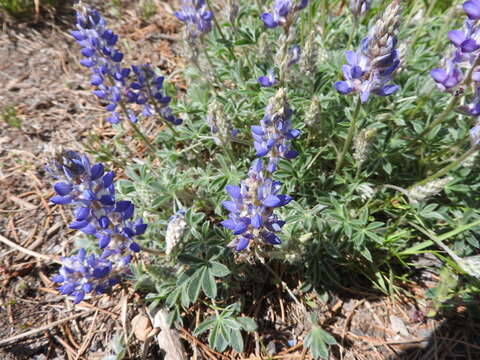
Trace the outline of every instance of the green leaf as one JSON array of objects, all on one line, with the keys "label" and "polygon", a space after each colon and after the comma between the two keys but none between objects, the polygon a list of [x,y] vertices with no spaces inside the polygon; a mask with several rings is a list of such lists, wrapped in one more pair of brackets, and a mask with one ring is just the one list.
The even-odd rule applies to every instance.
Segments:
[{"label": "green leaf", "polygon": [[208,297],[212,299],[216,298],[217,294],[217,287],[215,279],[211,273],[211,270],[207,269],[205,269],[205,270],[202,277],[202,286],[203,290]]},{"label": "green leaf", "polygon": [[254,331],[258,328],[257,327],[256,321],[249,317],[238,317],[237,320],[242,326],[243,329],[247,331]]},{"label": "green leaf", "polygon": [[198,266],[204,264],[205,264],[205,260],[202,259],[189,254],[180,254],[177,259],[180,262],[187,265],[194,265]]},{"label": "green leaf", "polygon": [[240,330],[232,330],[231,333],[230,339],[230,343],[232,347],[235,351],[240,353],[243,352],[244,344],[242,335]]},{"label": "green leaf", "polygon": [[334,338],[328,333],[317,326],[313,326],[311,331],[306,337],[304,341],[305,346],[307,346],[312,356],[317,359],[320,358],[324,359],[328,359],[329,357],[328,349],[327,344],[333,345],[337,343]]},{"label": "green leaf", "polygon": [[189,296],[190,303],[194,303],[197,299],[199,295],[202,283],[202,278],[205,273],[205,269],[206,268],[202,267],[194,273],[189,282],[188,289],[188,298]]},{"label": "green leaf", "polygon": [[224,277],[230,274],[230,271],[227,266],[215,261],[210,261],[209,264],[209,269],[212,275],[216,277]]},{"label": "green leaf", "polygon": [[337,343],[335,339],[331,334],[324,330],[320,328],[319,329],[319,330],[321,334],[323,341],[329,345],[336,345]]},{"label": "green leaf", "polygon": [[194,330],[192,334],[195,336],[197,336],[203,333],[209,329],[216,323],[217,319],[214,317],[210,317],[205,320]]}]

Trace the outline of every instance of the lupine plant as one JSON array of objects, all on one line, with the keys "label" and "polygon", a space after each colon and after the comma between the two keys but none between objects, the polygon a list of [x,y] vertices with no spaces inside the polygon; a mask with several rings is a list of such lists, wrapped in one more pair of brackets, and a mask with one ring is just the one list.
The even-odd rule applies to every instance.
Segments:
[{"label": "lupine plant", "polygon": [[[288,0],[230,2],[226,12],[208,0],[184,0],[175,15],[185,28],[184,40],[190,49],[184,74],[188,87],[183,94],[166,85],[171,81],[150,65],[131,65],[123,54],[120,40],[97,10],[80,5],[77,9],[77,24],[72,36],[78,43],[94,94],[106,108],[106,120],[125,137],[130,130],[151,151],[138,154],[142,161],[125,160],[124,175],[118,180],[99,163],[92,165],[86,155],[66,150],[46,166],[56,180],[51,203],[72,208],[70,228],[79,230],[90,245],[63,259],[59,274],[53,277],[61,294],[72,296],[76,304],[90,295],[113,291],[130,279],[152,307],[167,306],[172,326],[185,326],[217,351],[252,352],[253,332],[264,334],[267,324],[260,314],[279,301],[261,300],[279,292],[288,306],[297,308],[311,329],[299,336],[315,358],[326,358],[341,336],[316,316],[321,302],[330,292],[358,284],[393,297],[407,290],[400,288],[425,252],[433,253],[444,263],[442,273],[458,273],[460,280],[452,286],[447,296],[457,297],[478,292],[479,221],[477,152],[480,146],[480,104],[480,46],[479,42],[480,0],[463,2],[463,12],[444,15],[433,5],[427,10],[437,15],[420,22],[414,16],[423,6],[423,2],[404,3],[398,0],[339,2]],[[155,120],[169,126],[152,135],[142,130]],[[430,29],[441,32],[447,20],[452,30],[442,37],[431,36]],[[258,348],[267,348],[267,338],[256,336]],[[134,221],[134,211],[146,220]],[[463,21],[462,31],[453,29]]]}]

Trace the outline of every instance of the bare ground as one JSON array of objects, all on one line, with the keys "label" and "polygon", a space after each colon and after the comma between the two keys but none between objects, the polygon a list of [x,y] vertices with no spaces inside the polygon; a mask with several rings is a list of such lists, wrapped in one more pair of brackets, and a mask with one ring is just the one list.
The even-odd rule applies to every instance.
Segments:
[{"label": "bare ground", "polygon": [[[78,48],[66,31],[73,18],[68,12],[55,22],[41,25],[3,25],[5,31],[0,34],[0,110],[9,117],[0,121],[0,235],[3,240],[0,244],[0,359],[100,359],[108,352],[113,334],[124,336],[131,333],[131,319],[141,311],[142,298],[130,288],[119,289],[113,297],[105,296],[95,301],[86,301],[75,307],[56,292],[49,278],[58,266],[52,260],[43,260],[12,247],[12,243],[37,254],[49,256],[67,255],[71,251],[73,232],[66,229],[69,215],[47,202],[52,193],[49,180],[43,170],[44,159],[60,146],[81,150],[85,145],[96,147],[94,135],[107,143],[114,132],[103,121],[104,111],[91,96],[88,80],[78,64]],[[462,306],[457,306],[446,318],[428,319],[424,317],[429,305],[423,294],[433,283],[427,282],[407,289],[416,297],[395,300],[353,288],[344,289],[341,294],[330,292],[328,302],[323,303],[312,293],[311,300],[317,303],[319,320],[336,338],[340,346],[335,348],[332,359],[480,359],[480,327]],[[105,9],[113,27],[132,48],[125,60],[136,62],[150,62],[171,73],[180,60],[176,42],[178,24],[168,12],[170,6],[159,0],[157,14],[147,23],[140,20],[140,9],[128,1],[121,10],[113,8]],[[281,289],[275,289],[276,296],[266,299],[267,305],[260,315],[264,325],[256,338],[247,339],[248,358],[229,351],[222,355],[211,350],[202,338],[196,342],[187,330],[179,329],[186,344],[192,345],[196,359],[261,359],[258,347],[259,342],[274,350],[273,359],[309,359],[301,343],[286,343],[293,335],[301,339],[307,329],[300,311],[293,305],[282,299]],[[160,358],[158,348],[151,344],[134,341],[126,358]]]}]

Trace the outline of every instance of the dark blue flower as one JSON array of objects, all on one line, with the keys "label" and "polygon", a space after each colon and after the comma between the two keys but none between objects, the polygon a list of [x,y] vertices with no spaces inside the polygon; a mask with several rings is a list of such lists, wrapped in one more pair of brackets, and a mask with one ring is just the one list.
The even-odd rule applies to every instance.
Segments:
[{"label": "dark blue flower", "polygon": [[290,159],[295,158],[298,154],[296,151],[291,149],[291,141],[300,135],[300,131],[296,129],[292,129],[291,120],[293,114],[293,110],[289,106],[286,95],[285,89],[279,89],[277,93],[271,100],[267,108],[264,116],[259,125],[252,126],[251,130],[257,157],[268,157],[267,169],[271,174],[275,171],[280,158]]},{"label": "dark blue flower", "polygon": [[129,88],[126,94],[128,102],[142,105],[143,108],[142,115],[147,117],[152,115],[156,111],[161,118],[175,125],[180,125],[182,120],[174,116],[169,106],[171,98],[163,93],[163,87],[164,77],[156,75],[153,69],[149,64],[138,66],[131,66],[136,79],[130,83]]},{"label": "dark blue flower", "polygon": [[74,220],[70,223],[69,228],[97,237],[99,248],[104,250],[102,256],[97,258],[94,254],[86,257],[83,248],[77,255],[62,260],[63,266],[60,271],[60,275],[53,279],[64,284],[58,289],[64,294],[74,296],[76,303],[82,300],[86,293],[94,291],[103,292],[120,278],[128,269],[128,262],[124,259],[132,259],[128,251],[138,252],[140,248],[134,238],[141,235],[146,231],[147,225],[140,219],[133,220],[134,204],[126,200],[116,201],[113,180],[114,176],[113,172],[105,172],[103,164],[97,164],[91,165],[87,156],[71,151],[65,151],[47,164],[47,171],[59,181],[53,186],[58,195],[52,197],[51,201],[62,205],[67,204],[73,207]]},{"label": "dark blue flower", "polygon": [[206,5],[205,0],[182,0],[182,7],[180,11],[175,12],[175,15],[178,19],[186,24],[187,32],[188,36],[193,39],[202,36],[207,33],[211,31],[212,25],[213,13],[209,11]]},{"label": "dark blue flower", "polygon": [[224,227],[232,231],[236,238],[228,245],[240,251],[257,242],[275,245],[280,243],[280,240],[275,233],[279,231],[284,224],[273,212],[275,208],[281,207],[287,205],[292,199],[290,196],[279,194],[281,183],[264,176],[264,169],[262,159],[256,159],[253,163],[249,171],[247,179],[243,180],[239,186],[227,185],[226,189],[231,199],[222,203],[226,210],[230,213],[228,219],[221,222]]},{"label": "dark blue flower", "polygon": [[107,120],[112,123],[117,123],[121,120],[117,111],[116,111],[118,103],[122,100],[121,90],[125,85],[125,79],[129,76],[130,70],[127,68],[123,68],[119,65],[123,58],[123,55],[115,46],[119,37],[106,27],[106,22],[99,12],[91,8],[78,6],[77,15],[77,30],[71,32],[71,34],[76,40],[82,48],[81,53],[85,58],[79,62],[84,66],[90,69],[92,73],[91,78],[91,84],[98,87],[93,93],[99,98],[106,102],[106,109],[112,113]]},{"label": "dark blue flower", "polygon": [[334,86],[339,93],[344,94],[356,93],[360,94],[360,98],[363,103],[367,101],[372,93],[379,96],[387,96],[392,94],[398,90],[399,86],[390,84],[394,71],[399,67],[400,62],[396,48],[397,40],[396,36],[398,31],[399,21],[401,9],[399,1],[392,1],[385,11],[386,19],[379,19],[371,29],[367,37],[362,40],[359,48],[356,52],[348,50],[345,54],[347,64],[342,66],[344,80],[334,83]]}]

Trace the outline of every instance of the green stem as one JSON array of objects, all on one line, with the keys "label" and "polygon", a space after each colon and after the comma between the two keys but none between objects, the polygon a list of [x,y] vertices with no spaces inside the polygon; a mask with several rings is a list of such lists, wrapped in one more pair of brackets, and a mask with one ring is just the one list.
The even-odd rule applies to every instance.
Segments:
[{"label": "green stem", "polygon": [[409,224],[429,238],[439,246],[446,252],[447,252],[454,261],[458,263],[462,261],[462,259],[457,255],[449,248],[445,245],[442,242],[437,236],[430,231],[426,230],[412,222],[409,222]]},{"label": "green stem", "polygon": [[145,144],[147,146],[154,156],[156,156],[156,150],[153,145],[150,141],[133,122],[129,120],[128,112],[123,101],[120,101],[119,103],[122,110],[126,118],[126,121],[138,136]]},{"label": "green stem", "polygon": [[139,245],[141,250],[146,252],[149,253],[159,256],[164,257],[166,256],[165,252],[154,249],[149,248],[142,245]]},{"label": "green stem", "polygon": [[265,267],[269,273],[271,273],[276,280],[280,283],[290,296],[295,302],[295,303],[299,305],[301,304],[290,288],[288,286],[280,277],[266,262],[256,251],[255,254],[260,261]]},{"label": "green stem", "polygon": [[158,115],[158,116],[162,118],[162,122],[173,132],[175,136],[178,136],[179,135],[170,122],[162,117],[160,110],[158,107],[158,104],[155,98],[154,98],[150,88],[147,85],[146,90],[147,88],[147,94],[149,98],[151,104],[153,104],[155,110]]},{"label": "green stem", "polygon": [[147,146],[152,153],[156,156],[156,150],[152,143],[150,141],[141,131],[137,126],[136,124],[127,119],[127,121],[131,127],[132,127],[135,132],[142,140]]},{"label": "green stem", "polygon": [[[201,37],[202,49],[211,69],[213,76],[213,77],[219,85],[222,83],[216,71],[216,69],[210,56],[208,53],[207,48],[205,45],[204,39],[202,38]],[[215,86],[212,85],[212,89],[216,92]]]},{"label": "green stem", "polygon": [[339,173],[337,172],[342,168],[345,158],[347,152],[350,147],[352,141],[355,133],[356,127],[356,122],[360,111],[361,105],[361,100],[359,96],[357,99],[356,106],[354,112],[348,132],[347,137],[342,150],[338,158],[337,163],[335,169],[335,173]]},{"label": "green stem", "polygon": [[353,20],[353,24],[352,29],[349,36],[347,44],[346,49],[349,49],[355,37],[357,31],[358,23],[358,19],[355,17]]},{"label": "green stem", "polygon": [[429,19],[430,14],[433,10],[438,0],[435,0],[431,1],[430,5],[427,10],[423,17],[422,16],[422,21],[421,25],[417,28],[413,39],[410,43],[413,46],[415,46],[416,42],[421,34],[423,33],[423,29],[428,18]]},{"label": "green stem", "polygon": [[223,33],[219,24],[216,18],[215,13],[212,6],[211,5],[211,0],[206,0],[207,4],[207,5],[209,9],[213,15],[213,20],[215,28],[216,28],[225,44],[231,55],[235,58],[235,55],[229,44],[230,44]]},{"label": "green stem", "polygon": [[477,220],[471,223],[460,226],[444,234],[438,236],[438,239],[442,241],[447,239],[460,233],[468,230],[477,226],[480,226],[480,219]]},{"label": "green stem", "polygon": [[450,164],[423,180],[417,183],[410,187],[410,189],[416,186],[421,186],[426,184],[438,178],[443,176],[458,166],[466,159],[476,152],[479,149],[476,147],[472,147],[471,149],[466,152],[456,160],[452,161]]}]

